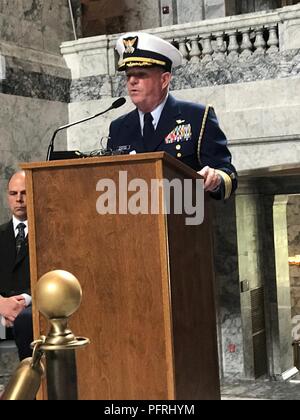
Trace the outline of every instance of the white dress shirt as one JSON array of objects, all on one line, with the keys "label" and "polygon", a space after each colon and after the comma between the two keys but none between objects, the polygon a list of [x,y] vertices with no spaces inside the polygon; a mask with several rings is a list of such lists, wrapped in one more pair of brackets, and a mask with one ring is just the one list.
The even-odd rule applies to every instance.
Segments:
[{"label": "white dress shirt", "polygon": [[[13,216],[12,218],[15,237],[17,237],[17,236],[19,232],[17,228],[17,227],[20,223],[24,223],[25,225],[25,230],[24,228],[25,233],[25,237],[27,237],[28,233],[28,222],[27,220],[23,221],[18,220],[13,214]],[[23,296],[25,300],[25,303],[26,307],[30,305],[32,301],[31,295],[25,294],[20,295]]]},{"label": "white dress shirt", "polygon": [[[168,98],[168,95],[167,95],[163,102],[156,107],[151,113],[153,119],[152,123],[154,127],[154,130],[156,130],[162,112]],[[140,120],[141,132],[143,136],[144,118],[145,113],[141,112],[143,111],[138,110]]]}]

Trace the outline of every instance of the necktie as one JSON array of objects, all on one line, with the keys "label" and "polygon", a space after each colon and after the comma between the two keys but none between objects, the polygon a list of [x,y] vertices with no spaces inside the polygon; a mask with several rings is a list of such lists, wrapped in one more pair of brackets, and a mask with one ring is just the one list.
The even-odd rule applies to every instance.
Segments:
[{"label": "necktie", "polygon": [[16,247],[17,255],[20,251],[21,247],[25,240],[25,229],[26,225],[24,223],[20,223],[17,225],[18,233],[16,239]]},{"label": "necktie", "polygon": [[152,117],[151,113],[146,113],[144,116],[144,121],[143,134],[144,144],[146,148],[146,149],[150,150],[151,148],[151,141],[153,138],[155,130],[154,129],[152,121],[153,121],[153,117]]}]

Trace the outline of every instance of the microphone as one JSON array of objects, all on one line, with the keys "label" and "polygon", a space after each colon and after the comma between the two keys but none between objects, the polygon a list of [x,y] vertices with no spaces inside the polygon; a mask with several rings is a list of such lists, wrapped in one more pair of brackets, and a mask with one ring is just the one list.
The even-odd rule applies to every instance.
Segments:
[{"label": "microphone", "polygon": [[111,106],[107,111],[111,109],[116,109],[120,107],[124,104],[125,104],[126,100],[124,97],[120,97],[122,98],[119,98],[113,102]]},{"label": "microphone", "polygon": [[109,111],[113,109],[116,109],[120,107],[124,104],[125,104],[126,100],[123,96],[114,101],[111,106],[107,109],[94,115],[80,120],[72,123],[67,124],[56,129],[53,134],[47,151],[47,156],[46,160],[49,161],[54,151],[54,140],[56,136],[57,133],[62,130],[90,120],[102,115]]}]

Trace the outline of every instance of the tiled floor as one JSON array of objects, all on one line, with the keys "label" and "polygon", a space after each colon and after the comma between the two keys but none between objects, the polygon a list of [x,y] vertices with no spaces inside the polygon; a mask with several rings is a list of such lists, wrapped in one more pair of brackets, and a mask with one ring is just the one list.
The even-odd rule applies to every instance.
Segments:
[{"label": "tiled floor", "polygon": [[14,371],[18,364],[18,356],[15,344],[13,341],[0,341],[0,393],[1,391],[1,387],[6,384],[12,372]]},{"label": "tiled floor", "polygon": [[300,400],[300,382],[297,377],[293,380],[288,382],[281,382],[265,380],[257,381],[237,381],[223,384],[222,389],[222,400]]},{"label": "tiled floor", "polygon": [[[235,381],[224,383],[221,388],[222,400],[300,400],[300,374],[299,377],[294,377],[290,382],[279,382],[266,380],[248,381]],[[0,382],[0,396],[3,389],[3,383]]]},{"label": "tiled floor", "polygon": [[[300,383],[260,381],[245,381],[241,382],[238,382],[222,385],[222,400],[292,400],[300,400]],[[0,384],[0,395],[3,390],[3,386]]]}]

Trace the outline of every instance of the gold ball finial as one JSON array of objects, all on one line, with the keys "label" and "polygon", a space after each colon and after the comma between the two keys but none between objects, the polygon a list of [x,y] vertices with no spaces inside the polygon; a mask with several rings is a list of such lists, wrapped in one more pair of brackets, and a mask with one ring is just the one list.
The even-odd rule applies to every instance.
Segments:
[{"label": "gold ball finial", "polygon": [[79,282],[76,277],[67,271],[60,270],[56,270],[47,273],[41,277],[37,284],[36,291],[36,300],[39,311],[48,319],[68,318],[77,310],[80,305],[82,297],[82,290]]}]

